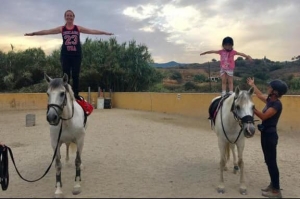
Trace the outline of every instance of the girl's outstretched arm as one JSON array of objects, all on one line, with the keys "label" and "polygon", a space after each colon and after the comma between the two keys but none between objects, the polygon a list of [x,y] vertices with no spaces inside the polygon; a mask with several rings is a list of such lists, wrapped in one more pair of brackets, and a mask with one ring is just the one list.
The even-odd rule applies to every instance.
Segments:
[{"label": "girl's outstretched arm", "polygon": [[62,29],[62,27],[60,26],[52,29],[44,30],[43,30],[35,32],[29,33],[25,33],[24,36],[29,36],[40,35],[44,35],[57,34],[61,33]]},{"label": "girl's outstretched arm", "polygon": [[252,61],[252,57],[249,55],[243,54],[245,53],[236,52],[236,54],[246,58],[246,59],[250,59],[248,60]]},{"label": "girl's outstretched arm", "polygon": [[109,33],[104,31],[98,30],[89,29],[81,26],[78,26],[81,33],[89,34],[100,35],[113,35],[113,33]]},{"label": "girl's outstretched arm", "polygon": [[216,53],[214,54],[219,54],[219,51],[211,50],[212,51],[207,51],[200,54],[200,57],[202,55]]}]

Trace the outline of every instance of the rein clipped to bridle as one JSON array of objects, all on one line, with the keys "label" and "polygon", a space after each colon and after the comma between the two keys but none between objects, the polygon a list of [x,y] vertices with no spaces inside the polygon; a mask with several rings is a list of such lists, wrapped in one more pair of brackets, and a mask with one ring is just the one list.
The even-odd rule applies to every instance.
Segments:
[{"label": "rein clipped to bridle", "polygon": [[[47,109],[47,114],[50,108],[53,108],[54,109],[57,115],[59,115],[58,110],[56,109],[57,107],[60,111],[62,113],[65,106],[66,106],[67,102],[67,98],[66,91],[65,92],[65,96],[62,104],[61,105],[53,104],[48,104]],[[73,118],[74,114],[74,105],[72,102],[72,115],[68,118],[62,118],[60,115],[60,119],[63,120],[68,120]]]},{"label": "rein clipped to bridle", "polygon": [[[43,175],[39,178],[34,180],[30,180],[26,179],[22,176],[17,168],[13,154],[13,153],[10,147],[6,146],[0,146],[0,181],[1,187],[3,191],[7,190],[7,189],[9,185],[9,165],[8,154],[10,155],[12,162],[17,173],[21,179],[27,182],[35,182],[40,180],[47,175],[55,159],[57,152],[58,147],[62,132],[62,121],[61,123],[57,143],[52,159],[52,160],[50,164]],[[57,110],[56,108],[60,109],[62,113],[63,108],[65,107],[67,102],[67,97],[65,92],[65,97],[63,102],[61,106],[54,104],[48,104],[48,106],[47,113],[49,110],[49,108],[53,108],[56,112],[58,114]],[[74,114],[74,105],[72,102],[72,116],[69,118],[64,118],[60,117],[61,120],[68,120],[72,118]]]},{"label": "rein clipped to bridle", "polygon": [[234,118],[239,124],[239,125],[241,128],[235,141],[233,142],[230,141],[228,137],[224,128],[222,116],[222,109],[223,109],[221,106],[221,117],[220,115],[221,119],[222,129],[226,138],[231,144],[235,144],[238,140],[243,130],[242,125],[243,127],[243,123],[248,123],[248,129],[250,123],[254,123],[254,121],[253,116],[247,115],[242,118],[240,118],[237,114],[234,109],[235,102],[237,98],[235,95],[231,108],[231,112],[233,113]]}]

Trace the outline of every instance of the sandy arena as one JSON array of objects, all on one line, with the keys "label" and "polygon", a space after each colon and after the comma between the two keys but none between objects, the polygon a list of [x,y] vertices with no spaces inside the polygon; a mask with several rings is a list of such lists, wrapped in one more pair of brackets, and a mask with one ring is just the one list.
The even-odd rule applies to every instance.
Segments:
[{"label": "sandy arena", "polygon": [[[260,134],[257,130],[255,137],[247,139],[244,155],[246,184],[248,188],[248,195],[243,196],[239,194],[239,175],[234,175],[232,171],[233,166],[231,157],[228,171],[224,175],[225,179],[226,193],[222,195],[217,193],[216,189],[219,179],[219,153],[216,134],[211,131],[207,118],[193,118],[175,115],[128,110],[112,109],[110,110],[95,110],[89,118],[88,126],[82,158],[84,169],[82,173],[82,193],[74,198],[116,197],[121,198],[151,197],[156,198],[201,197],[214,198],[262,198],[260,188],[266,186],[269,182],[268,172],[264,163],[260,143]],[[53,154],[50,144],[49,127],[45,117],[46,110],[35,110],[33,111],[3,111],[0,116],[0,139],[12,148],[18,168],[24,177],[31,180],[40,177],[49,165]],[[295,133],[279,132],[278,161],[281,178],[282,193],[284,198],[300,198],[300,156],[299,150],[300,136]],[[7,191],[0,191],[0,198],[37,198],[48,198],[54,196],[55,186],[55,169],[54,164],[46,177],[36,183],[29,183],[21,180],[10,161],[10,184]],[[70,165],[64,165],[65,147],[63,144],[62,151],[62,160],[63,164],[62,175],[64,198],[73,198],[72,189],[75,176],[74,153],[70,156]],[[25,116],[29,113],[36,114],[36,127],[25,127]]]}]

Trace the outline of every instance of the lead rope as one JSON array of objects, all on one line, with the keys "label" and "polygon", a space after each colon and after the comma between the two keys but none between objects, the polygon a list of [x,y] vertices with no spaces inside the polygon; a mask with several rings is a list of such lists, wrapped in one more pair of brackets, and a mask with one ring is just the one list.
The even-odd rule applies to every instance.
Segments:
[{"label": "lead rope", "polygon": [[6,146],[0,146],[0,180],[1,186],[3,191],[7,190],[7,189],[9,185],[9,180],[8,155],[8,151],[9,153],[11,158],[15,169],[17,173],[21,179],[27,182],[35,182],[40,180],[44,177],[46,176],[50,169],[56,156],[59,143],[62,131],[62,122],[61,120],[61,125],[57,142],[57,146],[56,146],[54,154],[52,158],[52,162],[51,163],[45,172],[40,178],[33,180],[28,180],[23,177],[20,173],[16,166],[14,158],[13,153],[10,147]]}]

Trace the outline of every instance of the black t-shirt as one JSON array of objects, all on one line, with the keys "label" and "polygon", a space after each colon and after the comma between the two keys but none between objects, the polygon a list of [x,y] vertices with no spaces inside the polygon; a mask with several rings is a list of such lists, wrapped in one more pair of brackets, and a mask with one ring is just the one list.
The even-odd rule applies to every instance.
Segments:
[{"label": "black t-shirt", "polygon": [[62,36],[63,42],[61,50],[61,54],[64,55],[70,55],[81,56],[81,49],[80,36],[80,32],[77,26],[75,24],[73,28],[74,29],[67,29],[66,25],[62,27]]},{"label": "black t-shirt", "polygon": [[266,105],[262,111],[263,113],[267,111],[267,109],[272,107],[273,108],[277,111],[276,114],[269,118],[263,121],[262,124],[264,127],[264,132],[276,132],[277,130],[277,124],[282,111],[282,104],[280,100],[271,101],[269,97],[268,96]]}]

